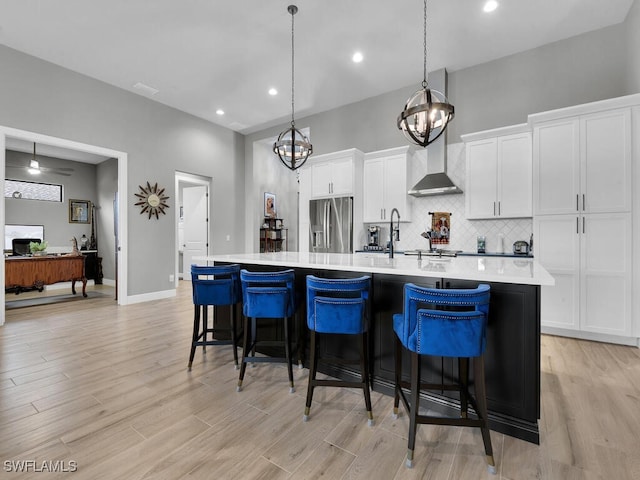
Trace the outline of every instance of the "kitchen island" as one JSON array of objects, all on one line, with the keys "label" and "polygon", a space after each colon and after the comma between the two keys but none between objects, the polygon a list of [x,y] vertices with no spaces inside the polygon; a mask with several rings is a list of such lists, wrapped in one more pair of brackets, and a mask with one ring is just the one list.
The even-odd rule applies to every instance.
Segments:
[{"label": "kitchen island", "polygon": [[[492,429],[530,442],[539,443],[538,420],[540,416],[540,286],[554,284],[553,277],[533,258],[459,257],[413,257],[398,255],[393,259],[377,254],[349,254],[278,252],[277,253],[217,255],[193,258],[198,263],[237,263],[250,270],[260,270],[293,268],[296,272],[296,286],[300,299],[305,299],[305,277],[309,274],[328,277],[354,276],[368,274],[372,277],[371,308],[371,352],[373,389],[393,395],[394,369],[394,337],[392,315],[403,310],[403,285],[408,282],[435,288],[473,288],[479,283],[488,283],[491,287],[491,299],[487,332],[487,349],[485,355],[485,366],[490,425]],[[424,358],[423,381],[433,383],[457,374],[457,362],[450,358]],[[448,415],[459,403],[454,391],[425,394],[425,406]],[[348,357],[353,348],[345,336],[333,336],[321,347],[330,355]],[[353,378],[357,372],[344,368],[339,370],[328,369],[324,372],[343,378]],[[299,325],[305,325],[304,301],[300,301]]]}]

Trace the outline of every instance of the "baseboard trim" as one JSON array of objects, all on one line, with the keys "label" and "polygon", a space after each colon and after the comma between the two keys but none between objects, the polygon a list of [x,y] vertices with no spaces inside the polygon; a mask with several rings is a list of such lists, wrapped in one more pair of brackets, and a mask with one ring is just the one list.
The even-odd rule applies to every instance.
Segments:
[{"label": "baseboard trim", "polygon": [[628,337],[596,333],[574,330],[570,330],[552,327],[541,326],[541,333],[546,334],[566,337],[584,340],[602,342],[629,346],[640,347],[640,339],[636,337]]},{"label": "baseboard trim", "polygon": [[144,294],[132,295],[127,296],[126,300],[126,304],[130,304],[141,303],[149,301],[153,301],[165,299],[175,297],[177,294],[176,289],[169,290],[152,292]]}]

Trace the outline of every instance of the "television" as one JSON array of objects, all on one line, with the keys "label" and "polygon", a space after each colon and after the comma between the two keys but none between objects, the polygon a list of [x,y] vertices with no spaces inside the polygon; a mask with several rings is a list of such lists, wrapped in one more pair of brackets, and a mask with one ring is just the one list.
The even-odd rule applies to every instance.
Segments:
[{"label": "television", "polygon": [[44,225],[30,225],[8,224],[5,227],[5,236],[4,251],[12,251],[13,247],[13,239],[40,239],[44,241]]}]

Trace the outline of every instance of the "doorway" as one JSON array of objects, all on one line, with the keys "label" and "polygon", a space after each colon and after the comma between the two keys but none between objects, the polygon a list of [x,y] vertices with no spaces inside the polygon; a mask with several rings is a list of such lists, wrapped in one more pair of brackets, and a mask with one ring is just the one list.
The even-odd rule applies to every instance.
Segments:
[{"label": "doorway", "polygon": [[176,276],[176,288],[178,279],[190,280],[190,265],[197,262],[192,259],[196,257],[201,257],[209,254],[209,204],[211,185],[211,178],[180,172],[175,173],[175,189],[179,207],[176,211]]},{"label": "doorway", "polygon": [[[0,126],[0,169],[4,174],[6,170],[6,154],[7,142],[17,141],[34,143],[55,149],[60,149],[79,152],[106,158],[114,158],[117,163],[117,192],[127,192],[127,162],[128,158],[126,153],[101,147],[81,143],[73,141],[8,127]],[[121,194],[114,215],[116,219],[114,226],[118,233],[116,264],[117,278],[117,304],[122,305],[128,304],[127,283],[127,273],[128,269],[127,252],[127,202],[126,195]],[[3,194],[0,198],[0,226],[4,236],[5,214],[5,198]],[[3,294],[0,301],[0,326],[5,323],[5,300]],[[5,284],[4,267],[0,271],[0,285],[4,291]],[[5,181],[5,174],[0,180],[4,193]]]}]

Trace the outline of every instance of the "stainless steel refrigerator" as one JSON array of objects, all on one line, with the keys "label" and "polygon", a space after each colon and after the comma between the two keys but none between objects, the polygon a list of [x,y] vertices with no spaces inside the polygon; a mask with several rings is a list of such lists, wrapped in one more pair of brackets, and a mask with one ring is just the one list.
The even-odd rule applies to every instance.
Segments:
[{"label": "stainless steel refrigerator", "polygon": [[346,253],[353,253],[353,197],[340,197],[336,198],[314,200],[310,201],[310,213],[309,252]]}]

